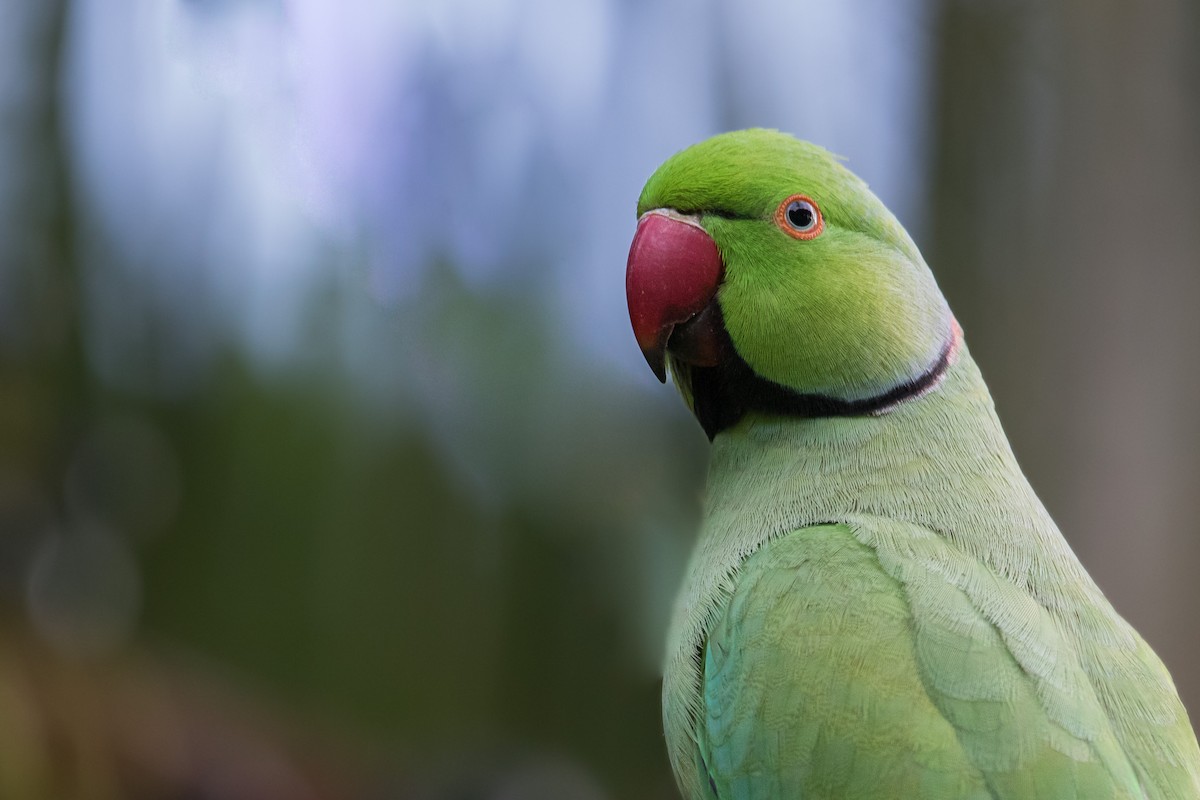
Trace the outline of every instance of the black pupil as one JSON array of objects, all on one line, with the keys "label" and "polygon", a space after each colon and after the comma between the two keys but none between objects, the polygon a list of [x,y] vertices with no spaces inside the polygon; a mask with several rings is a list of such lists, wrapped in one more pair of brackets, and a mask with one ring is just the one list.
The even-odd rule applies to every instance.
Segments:
[{"label": "black pupil", "polygon": [[797,228],[802,229],[810,227],[814,221],[814,214],[812,209],[805,204],[795,202],[789,205],[787,212],[788,219],[791,224]]}]

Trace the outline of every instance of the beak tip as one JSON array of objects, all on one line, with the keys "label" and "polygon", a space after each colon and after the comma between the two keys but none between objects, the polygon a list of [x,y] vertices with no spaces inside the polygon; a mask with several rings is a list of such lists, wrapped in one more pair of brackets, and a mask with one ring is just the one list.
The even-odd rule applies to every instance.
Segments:
[{"label": "beak tip", "polygon": [[643,355],[651,370],[661,383],[666,383],[665,347],[656,347],[646,348],[642,350]]}]

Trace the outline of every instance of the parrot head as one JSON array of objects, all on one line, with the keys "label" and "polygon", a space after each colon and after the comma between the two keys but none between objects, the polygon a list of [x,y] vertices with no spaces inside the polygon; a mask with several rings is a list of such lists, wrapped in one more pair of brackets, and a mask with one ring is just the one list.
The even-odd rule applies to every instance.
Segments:
[{"label": "parrot head", "polygon": [[916,247],[899,222],[862,182],[825,149],[775,131],[757,129],[724,133],[686,149],[666,161],[649,179],[638,202],[638,224],[628,259],[626,285],[630,316],[637,341],[652,370],[664,382],[668,365],[682,394],[711,439],[752,411],[814,417],[880,413],[935,386],[953,358],[960,334],[942,295]]}]

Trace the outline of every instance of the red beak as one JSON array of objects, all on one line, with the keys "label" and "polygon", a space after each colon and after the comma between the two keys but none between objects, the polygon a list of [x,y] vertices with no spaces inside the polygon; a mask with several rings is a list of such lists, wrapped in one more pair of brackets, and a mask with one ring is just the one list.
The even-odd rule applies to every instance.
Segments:
[{"label": "red beak", "polygon": [[650,211],[640,217],[628,258],[626,281],[628,307],[635,336],[646,360],[660,381],[666,382],[665,360],[669,341],[676,326],[694,319],[704,331],[703,347],[688,346],[679,356],[692,363],[714,365],[718,356],[717,347],[707,345],[715,341],[714,314],[703,314],[713,301],[723,275],[723,263],[714,241],[700,226],[678,216],[659,211]]}]

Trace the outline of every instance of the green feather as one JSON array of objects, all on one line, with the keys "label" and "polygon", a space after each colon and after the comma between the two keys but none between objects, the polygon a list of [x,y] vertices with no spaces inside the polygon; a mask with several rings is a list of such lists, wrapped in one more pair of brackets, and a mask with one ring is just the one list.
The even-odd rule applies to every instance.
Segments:
[{"label": "green feather", "polygon": [[[719,136],[675,156],[649,180],[638,213],[661,206],[697,214],[724,257],[726,274],[717,298],[735,350],[757,375],[797,391],[857,400],[913,380],[953,342],[953,359],[937,387],[879,414],[806,419],[762,412],[750,413],[713,439],[704,524],[673,619],[664,673],[664,721],[669,752],[683,793],[690,800],[769,798],[1200,798],[1200,750],[1170,677],[1148,646],[1115,612],[1080,564],[1024,478],[1007,443],[983,381],[917,248],[867,187],[822,149],[767,130]],[[785,236],[771,221],[775,207],[794,192],[813,197],[825,215],[826,231],[809,242]],[[686,396],[690,372],[672,362]]]}]

